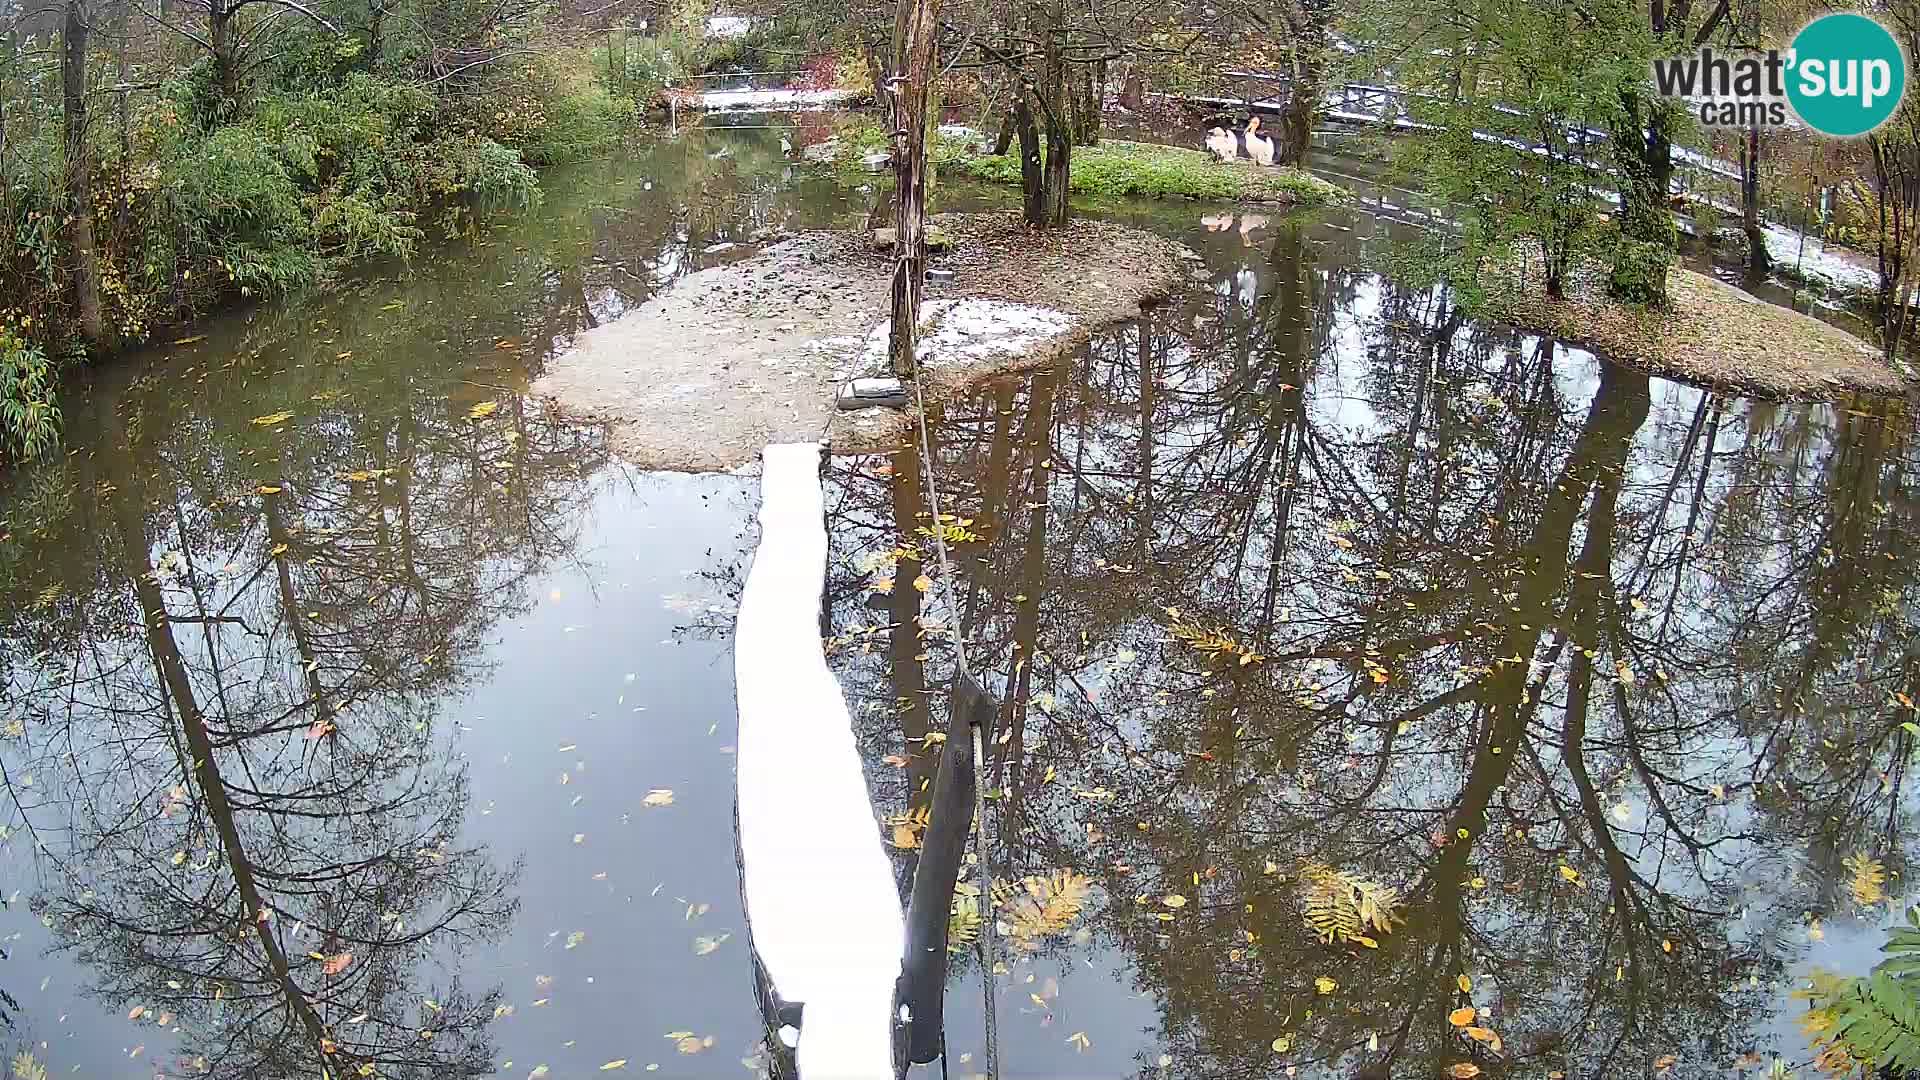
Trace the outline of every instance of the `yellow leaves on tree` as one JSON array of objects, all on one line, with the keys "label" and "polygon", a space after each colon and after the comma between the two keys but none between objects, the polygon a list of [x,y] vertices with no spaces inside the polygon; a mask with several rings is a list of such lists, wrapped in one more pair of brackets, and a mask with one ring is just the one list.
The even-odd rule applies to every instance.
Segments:
[{"label": "yellow leaves on tree", "polygon": [[1091,880],[1067,868],[1048,875],[1027,877],[1017,886],[997,881],[994,886],[996,905],[1015,944],[1027,949],[1037,948],[1043,939],[1064,932],[1080,914],[1090,894]]},{"label": "yellow leaves on tree", "polygon": [[1390,933],[1397,918],[1395,911],[1399,898],[1396,889],[1314,862],[1308,862],[1302,866],[1301,876],[1304,886],[1305,924],[1329,944],[1352,942],[1370,948],[1379,947],[1374,934]]}]

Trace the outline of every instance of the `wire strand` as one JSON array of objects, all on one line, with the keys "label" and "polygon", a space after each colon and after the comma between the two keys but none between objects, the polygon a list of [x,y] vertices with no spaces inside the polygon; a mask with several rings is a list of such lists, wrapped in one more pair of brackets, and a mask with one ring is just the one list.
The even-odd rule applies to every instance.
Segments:
[{"label": "wire strand", "polygon": [[[997,1010],[996,1005],[994,930],[991,906],[991,886],[985,792],[985,741],[981,724],[970,725],[975,775],[974,811],[982,972],[985,1074],[991,1080],[998,1080]],[[959,621],[960,609],[953,579],[953,571],[944,536],[945,528],[933,468],[921,368],[916,348],[912,366],[921,467],[932,517],[932,531],[940,569],[940,583],[946,594],[958,669],[963,678],[973,678]]]}]

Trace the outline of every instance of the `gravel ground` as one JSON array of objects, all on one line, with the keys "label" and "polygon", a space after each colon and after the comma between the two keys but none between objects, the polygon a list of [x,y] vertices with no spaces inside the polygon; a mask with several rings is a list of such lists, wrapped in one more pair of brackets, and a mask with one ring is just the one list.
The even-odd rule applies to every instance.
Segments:
[{"label": "gravel ground", "polygon": [[1884,362],[1877,349],[1844,330],[1805,314],[1760,300],[1706,275],[1675,267],[1667,280],[1671,306],[1666,312],[1647,311],[1608,301],[1595,280],[1570,284],[1567,301],[1549,301],[1535,274],[1520,291],[1494,292],[1489,313],[1504,322],[1589,347],[1613,361],[1693,383],[1776,400],[1832,400],[1852,392],[1898,395],[1907,392],[1908,380]]},{"label": "gravel ground", "polygon": [[[840,414],[834,406],[835,391],[847,378],[878,373],[867,341],[885,319],[892,262],[863,231],[807,233],[775,244],[748,259],[691,274],[626,316],[581,334],[536,382],[532,390],[567,415],[610,423],[614,450],[641,467],[681,471],[722,471],[749,465],[768,442],[826,439],[838,451],[892,446],[912,415],[880,408]],[[930,268],[955,272],[951,281],[929,281],[923,299],[1003,301],[1068,315],[1059,333],[1021,336],[1018,349],[958,349],[926,359],[927,390],[934,399],[951,396],[990,376],[1038,367],[1081,346],[1097,328],[1135,316],[1142,304],[1168,296],[1180,281],[1185,248],[1172,241],[1108,221],[1076,220],[1063,230],[1041,234],[1028,231],[1015,214],[936,215],[932,220],[956,239],[955,250],[930,258]]]}]

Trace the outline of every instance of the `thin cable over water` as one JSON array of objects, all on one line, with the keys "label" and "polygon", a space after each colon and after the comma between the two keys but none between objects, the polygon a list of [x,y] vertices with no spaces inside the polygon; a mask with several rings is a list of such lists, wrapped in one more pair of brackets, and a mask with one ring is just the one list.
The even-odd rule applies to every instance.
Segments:
[{"label": "thin cable over water", "polygon": [[[983,979],[983,1004],[985,1073],[989,1080],[998,1080],[997,1017],[994,972],[994,927],[991,906],[991,883],[985,796],[986,783],[984,738],[981,724],[970,725],[975,774],[975,821]],[[921,467],[932,517],[932,531],[940,568],[940,584],[945,590],[958,669],[962,677],[973,678],[959,621],[960,607],[954,586],[953,571],[944,538],[945,526],[934,476],[920,366],[917,348],[913,361],[913,378]]]}]

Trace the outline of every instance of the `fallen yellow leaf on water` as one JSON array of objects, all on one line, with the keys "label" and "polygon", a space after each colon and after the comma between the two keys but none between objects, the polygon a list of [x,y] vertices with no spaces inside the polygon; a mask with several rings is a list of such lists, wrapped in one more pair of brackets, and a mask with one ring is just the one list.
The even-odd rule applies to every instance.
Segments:
[{"label": "fallen yellow leaf on water", "polygon": [[1182,908],[1188,903],[1187,898],[1179,894],[1173,894],[1165,896],[1163,901],[1167,907],[1177,909]]},{"label": "fallen yellow leaf on water", "polygon": [[893,826],[892,835],[892,842],[895,847],[904,850],[911,850],[919,847],[919,839],[914,829],[910,825],[901,824]]},{"label": "fallen yellow leaf on water", "polygon": [[1676,1065],[1678,1060],[1676,1056],[1671,1054],[1667,1054],[1657,1057],[1653,1062],[1653,1068],[1657,1071],[1665,1071],[1671,1069]]},{"label": "fallen yellow leaf on water", "polygon": [[610,1071],[624,1068],[627,1063],[627,1059],[615,1059],[600,1066],[600,1071]]},{"label": "fallen yellow leaf on water", "polygon": [[913,582],[914,588],[921,592],[927,592],[931,588],[933,583],[931,578],[927,575],[923,573],[915,578]]},{"label": "fallen yellow leaf on water", "polygon": [[136,1006],[128,1013],[128,1020],[138,1021],[146,1012],[146,1006]]},{"label": "fallen yellow leaf on water", "polygon": [[1337,985],[1333,979],[1325,976],[1315,978],[1315,987],[1317,992],[1322,995],[1329,995],[1335,992]]},{"label": "fallen yellow leaf on water", "polygon": [[674,802],[674,792],[670,789],[652,789],[643,798],[643,805],[651,807],[662,807],[670,805]]},{"label": "fallen yellow leaf on water", "polygon": [[279,486],[263,484],[256,487],[256,493],[264,495],[268,495],[280,493],[283,489]]},{"label": "fallen yellow leaf on water", "polygon": [[343,952],[326,958],[323,962],[323,974],[329,976],[337,975],[346,969],[352,961],[352,954]]},{"label": "fallen yellow leaf on water", "polygon": [[1472,989],[1472,980],[1465,974],[1459,974],[1456,979],[1456,983],[1462,993],[1470,993]]},{"label": "fallen yellow leaf on water", "polygon": [[1465,1006],[1452,1011],[1448,1017],[1450,1024],[1456,1027],[1465,1027],[1472,1024],[1477,1015],[1477,1010],[1471,1006]]},{"label": "fallen yellow leaf on water", "polygon": [[254,418],[251,423],[257,426],[274,426],[292,418],[294,414],[290,411],[284,411]]},{"label": "fallen yellow leaf on water", "polygon": [[1482,1071],[1478,1066],[1468,1062],[1461,1062],[1450,1066],[1447,1070],[1448,1075],[1459,1080],[1469,1080],[1480,1075]]},{"label": "fallen yellow leaf on water", "polygon": [[1568,882],[1577,883],[1580,877],[1579,873],[1569,866],[1563,864],[1559,866],[1558,871],[1561,877]]},{"label": "fallen yellow leaf on water", "polygon": [[183,864],[187,861],[188,855],[186,851],[179,851],[172,857],[172,865],[179,866]]},{"label": "fallen yellow leaf on water", "polygon": [[483,419],[496,411],[499,406],[497,401],[484,401],[474,405],[467,414],[470,419],[477,420]]},{"label": "fallen yellow leaf on water", "polygon": [[1288,1035],[1281,1035],[1273,1040],[1271,1044],[1271,1049],[1277,1053],[1285,1053],[1291,1048],[1291,1037]]},{"label": "fallen yellow leaf on water", "polygon": [[1491,1043],[1495,1041],[1497,1036],[1493,1031],[1484,1027],[1472,1026],[1464,1029],[1464,1034],[1471,1039],[1478,1042]]}]

